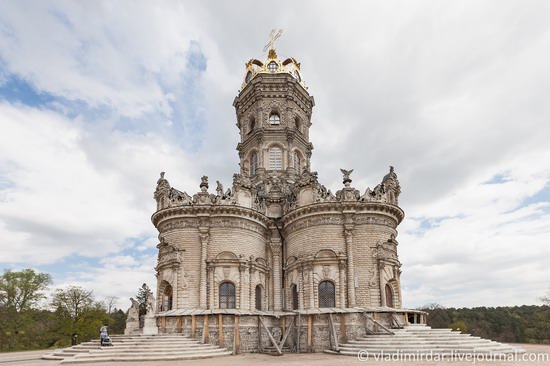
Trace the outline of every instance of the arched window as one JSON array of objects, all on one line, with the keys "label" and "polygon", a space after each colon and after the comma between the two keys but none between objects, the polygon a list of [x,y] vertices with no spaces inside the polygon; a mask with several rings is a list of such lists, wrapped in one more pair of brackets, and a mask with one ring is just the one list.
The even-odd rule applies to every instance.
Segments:
[{"label": "arched window", "polygon": [[299,306],[298,289],[296,284],[292,284],[291,287],[291,292],[292,310],[296,310],[300,307]]},{"label": "arched window", "polygon": [[279,148],[270,148],[269,151],[269,169],[272,170],[282,170],[282,150]]},{"label": "arched window", "polygon": [[254,132],[253,131],[255,128],[255,119],[253,118],[251,118],[249,124],[249,126],[248,133]]},{"label": "arched window", "polygon": [[335,307],[335,288],[334,284],[330,281],[322,281],[319,285],[319,307],[322,308],[331,307]]},{"label": "arched window", "polygon": [[235,298],[235,285],[230,282],[222,282],[219,286],[219,308],[226,309],[235,308],[236,301]]},{"label": "arched window", "polygon": [[394,308],[393,295],[393,291],[390,285],[386,283],[385,288],[386,306]]},{"label": "arched window", "polygon": [[262,289],[261,285],[257,285],[255,289],[255,308],[258,310],[262,310]]},{"label": "arched window", "polygon": [[298,153],[296,152],[294,152],[293,155],[293,167],[297,175],[298,174],[300,173],[300,157]]},{"label": "arched window", "polygon": [[269,124],[272,125],[280,125],[280,117],[278,113],[271,113],[269,117]]},{"label": "arched window", "polygon": [[167,285],[163,293],[162,306],[162,311],[167,311],[172,309],[173,303],[173,294],[172,285]]},{"label": "arched window", "polygon": [[296,129],[298,132],[302,132],[302,125],[301,121],[299,117],[295,117],[295,125]]},{"label": "arched window", "polygon": [[278,68],[278,66],[276,62],[275,61],[271,61],[268,65],[267,67],[270,72],[275,72]]},{"label": "arched window", "polygon": [[251,155],[250,160],[250,175],[252,176],[256,175],[257,170],[258,166],[258,157],[256,152],[255,152]]}]

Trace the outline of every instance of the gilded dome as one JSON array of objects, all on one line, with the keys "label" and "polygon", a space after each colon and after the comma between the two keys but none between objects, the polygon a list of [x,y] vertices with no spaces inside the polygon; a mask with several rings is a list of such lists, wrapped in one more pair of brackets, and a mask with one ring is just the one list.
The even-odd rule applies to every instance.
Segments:
[{"label": "gilded dome", "polygon": [[296,79],[301,86],[305,89],[307,88],[302,78],[300,68],[300,64],[295,59],[291,57],[281,61],[278,57],[275,49],[271,48],[268,53],[266,61],[262,62],[256,59],[251,59],[245,64],[246,71],[242,87],[243,88],[258,74],[280,74],[284,73],[289,74]]}]

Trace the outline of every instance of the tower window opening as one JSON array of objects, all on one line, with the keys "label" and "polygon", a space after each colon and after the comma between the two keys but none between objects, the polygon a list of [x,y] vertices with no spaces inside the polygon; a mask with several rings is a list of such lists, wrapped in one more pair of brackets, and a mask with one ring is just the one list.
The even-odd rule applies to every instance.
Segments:
[{"label": "tower window opening", "polygon": [[235,308],[236,301],[235,300],[235,285],[230,282],[222,282],[219,286],[219,309],[231,309]]},{"label": "tower window opening", "polygon": [[275,61],[271,61],[268,65],[267,68],[270,72],[274,72],[277,71],[278,67],[277,63]]},{"label": "tower window opening", "polygon": [[173,292],[172,287],[173,286],[169,285],[165,288],[163,295],[162,303],[161,306],[161,310],[164,311],[172,310],[173,304]]},{"label": "tower window opening", "polygon": [[386,302],[386,306],[390,307],[394,308],[393,291],[390,285],[386,283],[385,288]]},{"label": "tower window opening", "polygon": [[255,152],[251,155],[250,162],[250,175],[252,176],[256,175],[257,170],[258,166],[258,156],[256,152]]},{"label": "tower window opening", "polygon": [[253,131],[255,128],[255,120],[256,119],[252,118],[249,123],[249,126],[248,133],[254,132]]},{"label": "tower window opening", "polygon": [[272,113],[269,117],[269,124],[272,125],[280,125],[280,118],[279,114],[275,113]]},{"label": "tower window opening", "polygon": [[262,310],[262,289],[261,285],[257,285],[255,289],[255,306],[256,310]]},{"label": "tower window opening", "polygon": [[296,129],[298,132],[302,132],[302,125],[301,121],[299,117],[295,117],[295,125]]},{"label": "tower window opening", "polygon": [[270,170],[282,170],[282,150],[279,148],[272,148],[270,149],[269,150],[269,166]]},{"label": "tower window opening", "polygon": [[335,288],[334,284],[330,281],[321,281],[318,288],[319,290],[319,308],[335,307]]},{"label": "tower window opening", "polygon": [[291,287],[291,292],[292,310],[296,310],[300,307],[299,306],[298,289],[296,284],[292,284]]}]

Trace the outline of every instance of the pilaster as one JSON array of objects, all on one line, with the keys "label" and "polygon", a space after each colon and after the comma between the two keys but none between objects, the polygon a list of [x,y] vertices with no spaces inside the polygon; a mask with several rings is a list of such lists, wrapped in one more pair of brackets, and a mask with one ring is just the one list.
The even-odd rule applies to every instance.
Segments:
[{"label": "pilaster", "polygon": [[205,309],[207,308],[207,260],[209,240],[209,227],[199,227],[199,237],[201,245],[200,273],[199,286],[199,307]]},{"label": "pilaster", "polygon": [[354,271],[353,248],[353,227],[354,229],[353,218],[354,212],[345,212],[344,215],[344,234],[346,246],[347,264],[347,287],[348,307],[355,307],[356,303],[355,292],[355,275]]}]

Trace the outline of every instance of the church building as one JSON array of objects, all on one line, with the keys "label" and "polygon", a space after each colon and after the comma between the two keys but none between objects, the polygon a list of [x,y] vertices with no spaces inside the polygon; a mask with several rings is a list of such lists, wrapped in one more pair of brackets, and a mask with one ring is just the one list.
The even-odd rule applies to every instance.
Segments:
[{"label": "church building", "polygon": [[233,103],[240,137],[237,147],[241,170],[234,175],[231,187],[225,189],[218,180],[215,185],[205,175],[201,179],[198,192],[189,194],[172,186],[162,172],[154,194],[158,207],[151,219],[159,233],[156,298],[157,324],[161,333],[181,333],[232,346],[238,342],[241,351],[257,351],[257,347],[270,344],[270,339],[284,336],[282,347],[322,349],[331,330],[345,338],[352,338],[377,323],[380,327],[425,321],[424,313],[403,309],[400,283],[401,265],[398,259],[397,227],[405,216],[398,204],[400,185],[393,166],[372,189],[353,187],[350,171],[342,169],[342,188],[333,193],[320,182],[316,172],[310,169],[313,147],[309,137],[314,101],[305,84],[299,63],[295,58],[280,59],[272,47],[265,61],[254,59],[247,62],[242,86]]}]

